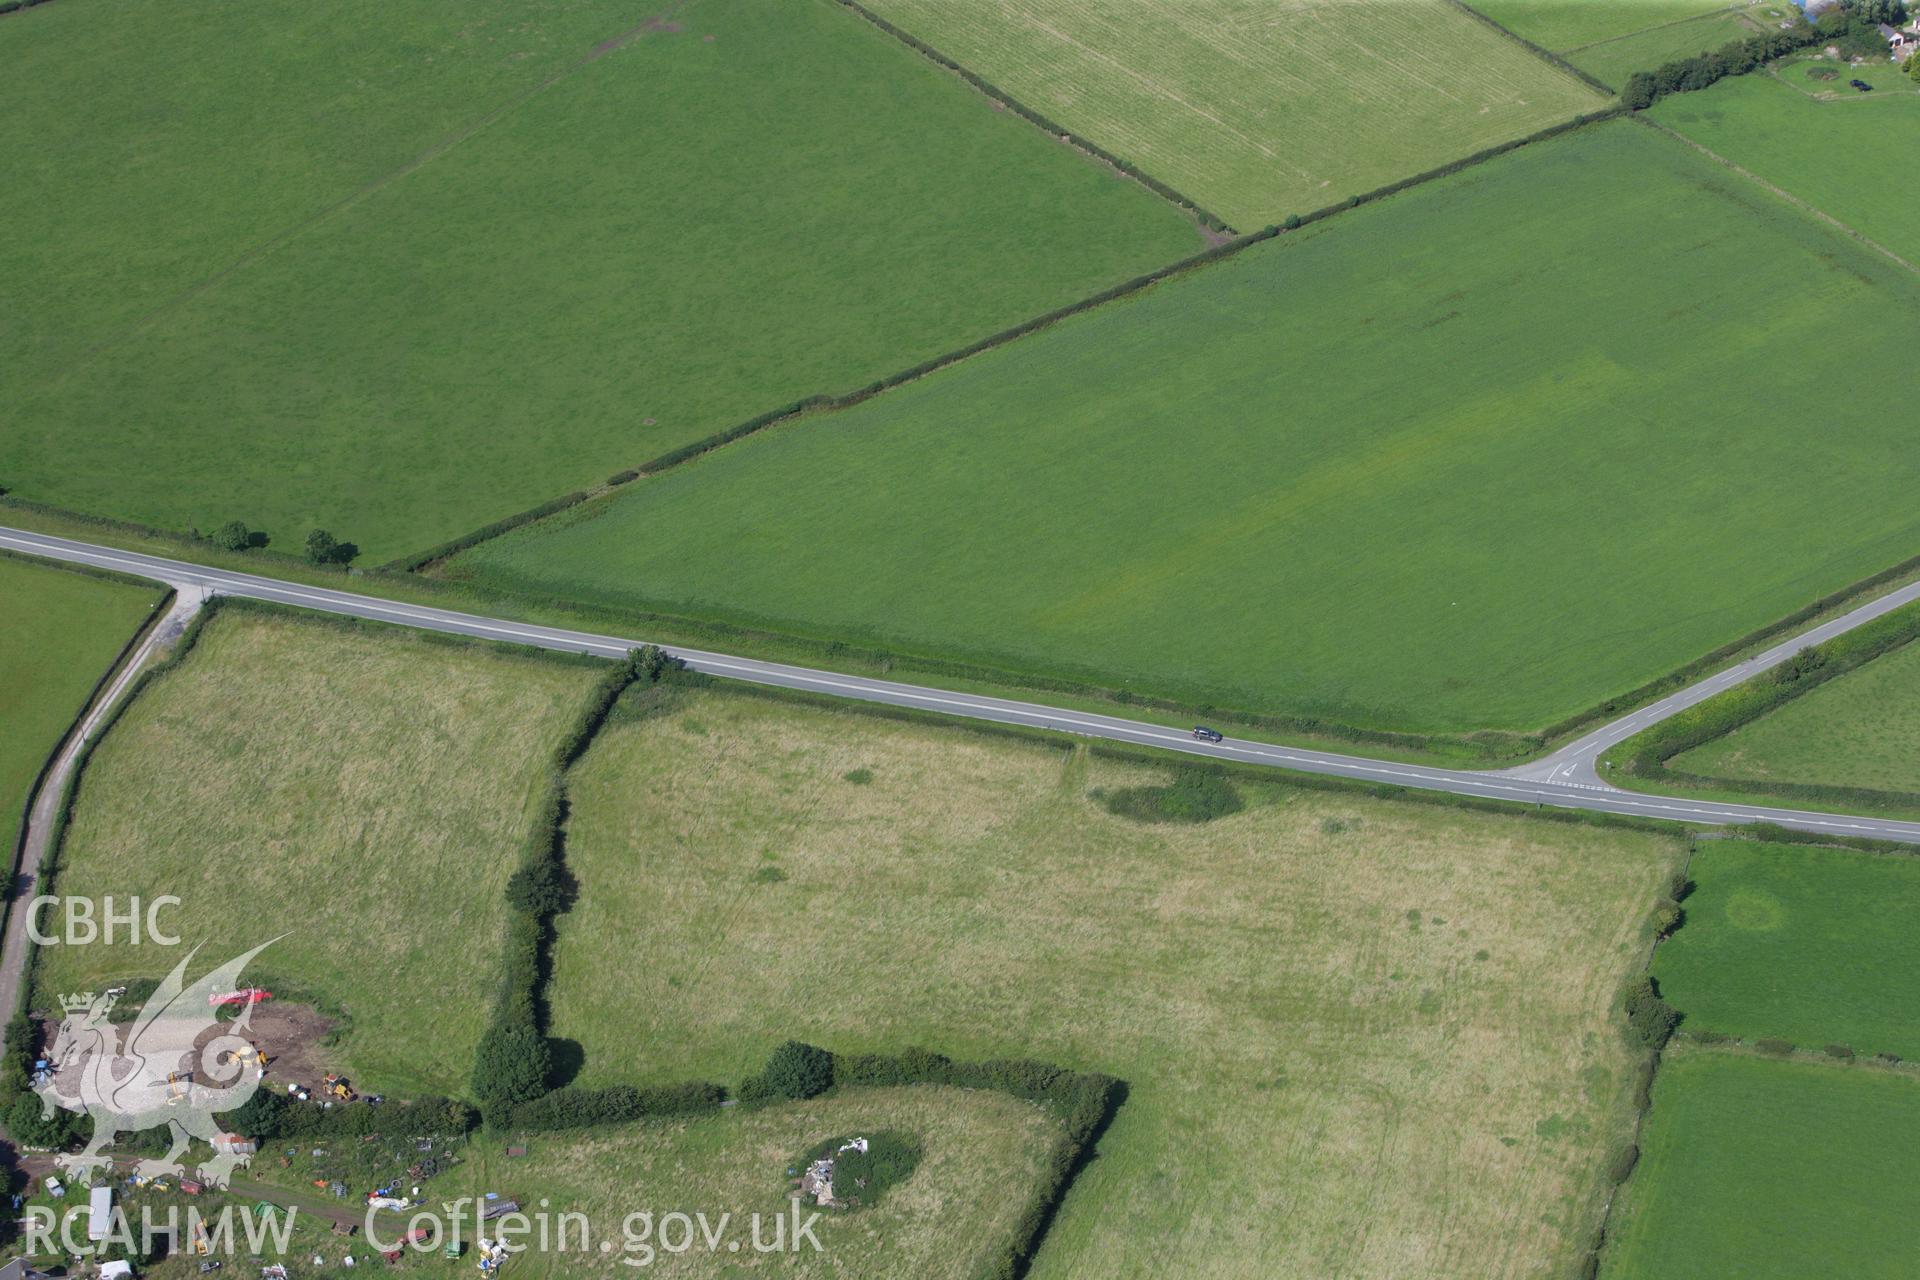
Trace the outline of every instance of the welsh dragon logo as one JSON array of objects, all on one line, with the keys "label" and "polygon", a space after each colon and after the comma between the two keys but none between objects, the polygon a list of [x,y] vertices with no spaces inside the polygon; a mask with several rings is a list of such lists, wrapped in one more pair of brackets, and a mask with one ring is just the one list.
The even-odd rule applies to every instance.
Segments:
[{"label": "welsh dragon logo", "polygon": [[[93,1135],[83,1152],[59,1156],[59,1165],[79,1176],[111,1164],[103,1151],[121,1135],[166,1125],[173,1143],[164,1157],[140,1161],[135,1172],[146,1177],[181,1176],[180,1158],[195,1137],[215,1148],[212,1160],[197,1169],[201,1181],[224,1189],[234,1168],[248,1163],[250,1157],[224,1148],[215,1115],[241,1107],[260,1087],[252,1044],[242,1035],[250,1020],[251,1004],[243,1004],[239,1016],[226,1030],[200,1043],[208,1032],[220,1029],[213,1010],[216,995],[235,987],[243,967],[272,942],[254,948],[186,987],[183,979],[198,947],[181,960],[132,1022],[121,1027],[109,1021],[113,993],[62,997],[65,1014],[49,1055],[53,1070],[37,1090],[48,1118],[56,1107],[90,1116]],[[78,1095],[60,1092],[62,1081],[78,1072]]]}]

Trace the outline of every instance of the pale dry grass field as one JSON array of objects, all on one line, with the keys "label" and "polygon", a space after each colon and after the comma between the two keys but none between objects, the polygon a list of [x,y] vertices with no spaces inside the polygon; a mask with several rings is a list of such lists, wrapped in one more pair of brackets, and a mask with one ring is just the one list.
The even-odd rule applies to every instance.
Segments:
[{"label": "pale dry grass field", "polygon": [[[374,1088],[463,1091],[478,1037],[498,981],[505,882],[519,860],[550,755],[580,707],[596,670],[479,646],[439,644],[402,631],[357,630],[296,616],[230,608],[210,621],[184,660],[147,688],[102,741],[86,770],[60,857],[57,892],[94,898],[177,894],[184,904],[160,919],[188,945],[205,944],[188,979],[284,932],[257,962],[257,971],[321,995],[352,1017],[342,1048],[344,1064]],[[166,974],[183,949],[97,945],[41,948],[38,1003],[50,1006],[59,992]]]},{"label": "pale dry grass field", "polygon": [[[476,1144],[474,1157],[453,1177],[435,1183],[436,1200],[495,1191],[513,1196],[529,1207],[543,1199],[552,1213],[583,1213],[591,1226],[587,1251],[558,1249],[530,1250],[510,1263],[510,1274],[525,1277],[781,1275],[820,1277],[969,1280],[1005,1246],[1060,1130],[1045,1109],[995,1092],[916,1087],[860,1090],[759,1110],[736,1110],[674,1122],[649,1122],[581,1135],[534,1135],[527,1158],[505,1160],[499,1144]],[[917,1138],[924,1154],[912,1175],[869,1209],[820,1216],[813,1233],[822,1249],[762,1255],[751,1248],[751,1215],[762,1215],[762,1242],[774,1239],[774,1218],[784,1216],[792,1229],[785,1170],[816,1142],[887,1130]],[[696,1230],[694,1247],[679,1254],[662,1250],[656,1233],[650,1258],[640,1223],[627,1220],[636,1213],[705,1215],[710,1227],[731,1214],[719,1248],[710,1253]],[[456,1269],[471,1275],[470,1259]]]},{"label": "pale dry grass field", "polygon": [[1671,838],[1263,786],[1244,812],[1199,828],[1145,827],[1106,814],[1088,790],[1156,779],[1160,771],[1032,744],[716,692],[688,692],[667,709],[613,726],[573,774],[569,859],[583,889],[556,946],[555,1032],[583,1043],[589,1081],[742,1078],[789,1035],[844,1051],[925,1046],[958,1056],[1027,1055],[1125,1078],[1132,1094],[1049,1234],[1035,1276],[1531,1276],[1572,1271],[1597,1221],[1600,1171],[1626,1133],[1630,1059],[1608,1013],[1622,980],[1646,962],[1645,916],[1680,849]]},{"label": "pale dry grass field", "polygon": [[1244,231],[1347,198],[1604,105],[1606,97],[1442,0],[993,0],[958,5],[947,0],[866,0],[870,8],[1022,102],[1175,188]]}]

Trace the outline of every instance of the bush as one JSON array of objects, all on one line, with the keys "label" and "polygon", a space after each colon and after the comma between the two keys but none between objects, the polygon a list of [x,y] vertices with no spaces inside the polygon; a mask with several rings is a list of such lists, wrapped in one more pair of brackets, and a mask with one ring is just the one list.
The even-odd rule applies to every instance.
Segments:
[{"label": "bush", "polygon": [[252,532],[244,522],[235,520],[222,525],[210,535],[210,541],[218,548],[230,551],[240,551],[248,549],[254,545]]},{"label": "bush", "polygon": [[28,1146],[63,1150],[80,1142],[90,1130],[87,1116],[55,1107],[49,1116],[47,1107],[38,1095],[25,1093],[15,1098],[4,1113],[7,1132],[15,1142]]},{"label": "bush", "polygon": [[1637,1144],[1629,1143],[1614,1159],[1609,1167],[1608,1176],[1615,1185],[1623,1184],[1636,1168],[1640,1153]]},{"label": "bush", "polygon": [[1168,822],[1194,824],[1202,823],[1240,811],[1245,804],[1228,778],[1220,771],[1186,766],[1178,770],[1171,784],[1165,786],[1129,787],[1095,794],[1110,813],[1137,821],[1153,823]]},{"label": "bush", "polygon": [[1776,1038],[1765,1038],[1756,1041],[1755,1046],[1758,1051],[1771,1056],[1782,1057],[1790,1055],[1795,1051],[1794,1043]]},{"label": "bush", "polygon": [[354,543],[338,541],[328,530],[316,529],[309,532],[304,543],[304,553],[307,560],[315,565],[347,564],[359,554],[359,548]]},{"label": "bush", "polygon": [[1856,1055],[1851,1047],[1843,1044],[1831,1043],[1824,1046],[1823,1050],[1828,1056],[1841,1061],[1853,1061]]},{"label": "bush", "polygon": [[615,473],[609,476],[606,483],[610,486],[616,487],[629,483],[638,478],[640,473],[636,470],[626,469]]},{"label": "bush", "polygon": [[835,1057],[826,1050],[794,1040],[788,1040],[773,1051],[760,1075],[744,1083],[739,1091],[742,1101],[763,1101],[777,1099],[798,1100],[814,1097],[833,1086],[835,1073]]},{"label": "bush", "polygon": [[483,1111],[490,1119],[506,1116],[513,1106],[539,1096],[545,1091],[552,1066],[551,1050],[545,1038],[531,1021],[491,1026],[478,1048],[472,1079],[473,1092]]},{"label": "bush", "polygon": [[907,1179],[918,1166],[923,1154],[920,1144],[911,1137],[890,1131],[864,1135],[866,1151],[840,1149],[854,1137],[849,1135],[836,1136],[814,1145],[797,1160],[796,1166],[803,1169],[820,1159],[831,1159],[833,1163],[831,1180],[835,1198],[850,1208],[870,1207],[878,1203],[889,1188]]},{"label": "bush", "polygon": [[1629,985],[1623,1001],[1629,1032],[1633,1040],[1644,1047],[1657,1051],[1665,1046],[1680,1021],[1680,1012],[1661,998],[1654,980],[1649,976],[1642,976]]},{"label": "bush", "polygon": [[1653,911],[1652,922],[1656,938],[1663,939],[1671,935],[1684,921],[1684,912],[1678,903],[1668,899],[1658,903]]}]

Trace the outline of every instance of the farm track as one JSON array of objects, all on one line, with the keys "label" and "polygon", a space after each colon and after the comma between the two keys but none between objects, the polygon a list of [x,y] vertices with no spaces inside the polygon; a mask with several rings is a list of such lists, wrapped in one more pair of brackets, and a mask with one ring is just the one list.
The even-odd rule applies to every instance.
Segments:
[{"label": "farm track", "polygon": [[[1615,788],[1600,778],[1596,763],[1606,749],[1785,660],[1802,648],[1832,638],[1920,598],[1916,582],[1808,629],[1682,690],[1592,731],[1542,760],[1500,771],[1455,770],[1249,741],[1203,742],[1168,726],[1026,702],[908,684],[667,645],[690,668],[708,675],[946,716],[1069,734],[1179,753],[1217,762],[1275,768],[1493,801],[1710,825],[1769,823],[1820,834],[1920,844],[1920,822],[1638,794]],[[384,600],[347,591],[307,586],[20,530],[0,528],[0,546],[27,555],[105,568],[170,584],[180,593],[223,594],[397,625],[549,649],[618,657],[645,642],[641,639],[596,634]]]},{"label": "farm track", "polygon": [[201,588],[180,588],[168,612],[155,623],[90,705],[73,733],[64,741],[32,800],[18,866],[14,868],[0,961],[0,1017],[10,1017],[19,1007],[26,963],[30,950],[27,935],[28,912],[22,908],[39,889],[39,873],[58,825],[57,816],[73,780],[75,768],[116,707],[132,687],[154,653],[179,638],[210,593]]}]

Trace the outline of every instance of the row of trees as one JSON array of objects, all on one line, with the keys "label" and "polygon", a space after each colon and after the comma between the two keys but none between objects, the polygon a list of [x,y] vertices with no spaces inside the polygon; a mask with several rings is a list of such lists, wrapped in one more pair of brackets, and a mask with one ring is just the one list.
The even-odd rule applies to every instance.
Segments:
[{"label": "row of trees", "polygon": [[[347,565],[360,553],[356,544],[340,540],[328,530],[314,528],[305,538],[303,548],[305,558],[315,565]],[[234,520],[222,525],[206,537],[216,547],[230,551],[243,551],[267,546],[270,540],[264,532],[252,529],[242,521]]]},{"label": "row of trees", "polygon": [[1671,94],[1701,90],[1728,76],[1747,74],[1790,52],[1817,45],[1833,45],[1846,57],[1886,56],[1889,47],[1879,28],[1881,24],[1898,25],[1908,21],[1907,0],[1850,0],[1809,22],[1800,17],[1785,29],[1770,31],[1725,44],[1718,49],[1665,63],[1653,71],[1634,73],[1621,93],[1623,104],[1638,111]]}]

